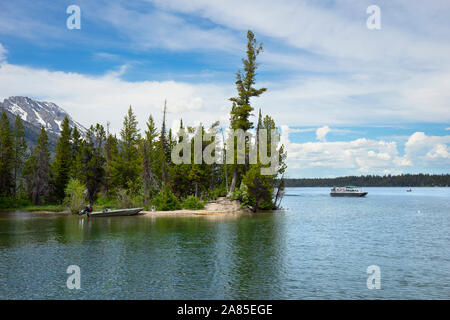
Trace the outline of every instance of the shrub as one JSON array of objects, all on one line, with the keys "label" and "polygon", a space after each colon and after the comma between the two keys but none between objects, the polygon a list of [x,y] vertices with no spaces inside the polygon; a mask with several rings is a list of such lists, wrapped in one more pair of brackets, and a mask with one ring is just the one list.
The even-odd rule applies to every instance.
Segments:
[{"label": "shrub", "polygon": [[118,207],[117,205],[117,201],[116,199],[105,194],[99,194],[95,202],[94,206],[95,208],[101,210],[99,209],[109,208],[114,209]]},{"label": "shrub", "polygon": [[78,180],[74,179],[70,179],[68,185],[66,186],[65,193],[66,196],[64,202],[68,207],[71,213],[78,213],[83,207],[86,201],[85,189],[86,189],[84,185]]},{"label": "shrub", "polygon": [[225,197],[227,194],[226,186],[225,185],[221,185],[219,186],[210,192],[209,191],[208,197],[209,199],[213,199],[214,200],[218,198],[219,197]]},{"label": "shrub", "polygon": [[186,209],[191,209],[195,210],[202,209],[204,208],[205,202],[203,201],[199,198],[191,195],[192,196],[188,196],[184,201],[183,200],[182,207]]},{"label": "shrub", "polygon": [[14,204],[14,199],[11,197],[2,196],[1,198],[0,196],[0,209],[8,209],[15,208],[16,206],[15,202]]},{"label": "shrub", "polygon": [[235,200],[239,200],[241,204],[241,207],[249,206],[253,206],[254,204],[254,199],[249,195],[248,191],[248,187],[242,182],[239,188],[235,190],[231,196],[231,198]]},{"label": "shrub", "polygon": [[157,195],[152,199],[152,205],[154,205],[158,211],[166,211],[182,209],[180,203],[177,198],[168,187],[166,187]]},{"label": "shrub", "polygon": [[252,166],[246,173],[243,178],[242,183],[247,187],[247,191],[253,211],[257,211],[259,209],[272,209],[273,182],[273,178],[271,176],[261,175],[261,168],[258,164],[257,166]]},{"label": "shrub", "polygon": [[142,196],[138,195],[133,195],[123,189],[119,189],[116,193],[117,199],[116,204],[118,208],[129,208],[138,207],[142,206],[143,201]]}]

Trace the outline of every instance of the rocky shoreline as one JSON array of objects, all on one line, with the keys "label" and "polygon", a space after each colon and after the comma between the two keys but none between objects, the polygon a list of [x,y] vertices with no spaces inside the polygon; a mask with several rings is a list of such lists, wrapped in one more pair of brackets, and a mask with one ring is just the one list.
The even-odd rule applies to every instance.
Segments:
[{"label": "rocky shoreline", "polygon": [[211,201],[206,204],[204,209],[196,210],[184,209],[180,210],[166,211],[142,211],[140,215],[151,217],[187,217],[210,216],[229,216],[245,214],[251,214],[251,211],[248,209],[242,209],[238,200],[234,200],[223,197],[220,197],[216,200]]}]

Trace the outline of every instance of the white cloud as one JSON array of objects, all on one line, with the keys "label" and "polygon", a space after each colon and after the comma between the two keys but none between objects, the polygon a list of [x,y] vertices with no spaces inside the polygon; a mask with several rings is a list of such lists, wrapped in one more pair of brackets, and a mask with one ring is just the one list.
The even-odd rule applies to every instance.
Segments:
[{"label": "white cloud", "polygon": [[[373,3],[369,0],[359,1],[343,1],[329,5],[311,1],[284,0],[280,1],[261,0],[256,7],[253,1],[239,0],[216,1],[196,0],[187,2],[180,0],[148,0],[165,12],[179,12],[192,16],[208,19],[221,26],[242,32],[248,29],[254,30],[258,38],[267,37],[271,40],[284,43],[290,50],[284,50],[276,46],[266,46],[266,52],[261,56],[262,70],[314,71],[312,75],[290,78],[287,82],[272,85],[259,103],[267,110],[276,105],[282,122],[291,125],[361,124],[378,122],[389,123],[424,121],[450,121],[448,109],[450,78],[450,43],[441,39],[447,37],[450,30],[447,18],[450,13],[450,4],[442,1],[429,1],[426,6],[419,4],[412,5],[401,1],[383,2],[382,8],[383,26],[381,31],[369,31],[365,26],[367,6]],[[297,111],[302,111],[302,117],[291,117]]]},{"label": "white cloud", "polygon": [[306,172],[316,168],[344,170],[357,174],[377,173],[381,174],[394,172],[399,173],[413,169],[419,170],[429,168],[440,168],[448,171],[450,167],[450,136],[428,136],[421,132],[417,132],[410,136],[405,145],[405,155],[400,155],[397,142],[362,138],[351,141],[328,142],[324,141],[316,142],[296,143],[289,140],[289,134],[293,131],[287,126],[282,126],[281,142],[285,144],[288,156],[288,173],[292,176],[300,176],[299,172]]},{"label": "white cloud", "polygon": [[450,168],[450,156],[448,144],[450,144],[450,136],[429,136],[422,132],[415,132],[408,140],[405,144],[405,159],[415,165],[425,164],[428,165],[440,165],[445,168]]},{"label": "white cloud", "polygon": [[[264,0],[259,1],[256,7],[253,1],[237,0],[216,1],[202,0],[194,0],[187,3],[182,0],[152,0],[151,2],[164,9],[197,15],[211,20],[218,24],[239,30],[252,29],[258,33],[284,40],[289,45],[323,55],[363,61],[383,61],[388,64],[404,55],[411,58],[429,61],[429,57],[439,57],[448,61],[447,53],[450,44],[439,41],[431,41],[431,36],[408,32],[410,28],[414,27],[420,30],[422,26],[433,36],[434,31],[429,28],[430,21],[422,14],[432,15],[444,21],[450,7],[440,1],[430,1],[428,10],[422,10],[422,6],[415,6],[399,1],[391,1],[383,4],[382,16],[387,15],[390,19],[382,19],[387,23],[381,32],[373,32],[366,29],[365,22],[367,17],[366,10],[371,1],[345,1],[333,4],[332,8],[320,3],[311,1],[285,0],[278,1]],[[405,19],[399,15],[407,12],[409,27],[405,28]],[[411,21],[416,22],[411,27]]]},{"label": "white cloud", "polygon": [[[268,87],[268,92],[253,101],[256,108],[262,107],[264,112],[272,114],[277,122],[293,126],[321,126],[379,124],[394,124],[419,121],[442,122],[450,121],[448,109],[450,78],[450,44],[436,36],[448,34],[450,30],[447,20],[450,9],[448,2],[429,1],[426,6],[420,4],[408,5],[400,1],[389,1],[382,5],[383,25],[381,32],[369,31],[365,26],[366,8],[370,1],[342,1],[330,7],[320,2],[284,0],[278,2],[261,0],[256,7],[253,1],[239,0],[217,1],[193,0],[188,2],[176,0],[154,1],[148,7],[144,2],[132,7],[124,1],[80,1],[84,19],[103,25],[119,33],[118,37],[102,39],[95,33],[70,33],[76,43],[87,44],[98,52],[93,58],[119,59],[113,54],[103,52],[126,46],[131,52],[161,48],[184,52],[189,51],[215,52],[217,61],[230,56],[237,61],[236,69],[240,67],[237,56],[245,53],[245,30],[253,28],[258,39],[267,39],[264,52],[260,57],[262,64],[258,74],[267,75],[266,71],[288,72],[283,81],[275,80],[257,84]],[[21,5],[10,5],[0,15],[0,33],[25,37],[34,37],[45,44],[67,37],[66,30],[54,24],[44,25],[43,19],[34,18],[44,11],[54,10],[51,6],[35,8],[41,10],[36,15],[31,4],[22,1]],[[226,99],[234,93],[229,85],[216,84],[214,91],[229,92],[224,100],[212,102],[213,106],[219,104],[228,111],[229,105]],[[198,95],[193,99],[182,102],[194,109],[209,103],[207,97]],[[142,82],[128,83],[128,87],[139,86]],[[197,77],[191,78],[198,82],[200,72],[193,72]],[[124,70],[114,71],[117,79]],[[206,83],[190,87],[210,86]],[[313,72],[305,76],[304,70]],[[48,100],[55,99],[49,94]]]},{"label": "white cloud", "polygon": [[208,123],[218,120],[225,124],[229,115],[219,112],[223,104],[232,93],[225,88],[212,84],[192,84],[170,81],[152,81],[130,82],[119,79],[120,75],[124,72],[124,68],[96,77],[73,73],[45,70],[13,65],[3,62],[0,66],[0,99],[15,95],[24,95],[32,98],[54,102],[67,111],[78,121],[86,126],[97,122],[105,124],[110,120],[112,132],[118,132],[127,109],[131,105],[135,112],[142,128],[144,128],[149,115],[153,115],[158,124],[161,120],[162,108],[165,99],[167,99],[168,107],[168,121],[181,118],[187,123],[198,121]]},{"label": "white cloud", "polygon": [[316,130],[316,135],[317,139],[321,141],[325,141],[326,139],[326,135],[331,131],[329,127],[328,126],[324,126],[319,128]]}]

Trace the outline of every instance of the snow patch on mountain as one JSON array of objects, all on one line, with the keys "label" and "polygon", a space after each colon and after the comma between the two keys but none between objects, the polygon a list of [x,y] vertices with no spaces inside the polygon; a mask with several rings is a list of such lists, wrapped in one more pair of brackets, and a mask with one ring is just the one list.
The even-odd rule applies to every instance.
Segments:
[{"label": "snow patch on mountain", "polygon": [[40,102],[27,97],[15,96],[4,100],[2,104],[0,101],[0,109],[3,108],[15,115],[20,116],[22,120],[40,128],[42,125],[49,132],[59,135],[62,127],[62,121],[67,116],[69,120],[69,123],[72,128],[76,126],[82,135],[86,134],[87,130],[84,126],[73,120],[71,116],[63,109],[57,105],[51,102]]},{"label": "snow patch on mountain", "polygon": [[13,114],[18,115],[20,116],[23,121],[27,121],[27,119],[28,113],[16,104],[15,103],[11,105],[11,109],[10,109]]}]

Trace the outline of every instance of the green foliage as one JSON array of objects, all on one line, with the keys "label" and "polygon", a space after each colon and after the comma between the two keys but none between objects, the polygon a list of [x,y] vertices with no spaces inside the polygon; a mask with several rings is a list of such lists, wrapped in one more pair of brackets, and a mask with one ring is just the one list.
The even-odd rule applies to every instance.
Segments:
[{"label": "green foliage", "polygon": [[55,195],[58,200],[62,200],[64,197],[64,191],[68,183],[70,177],[70,173],[72,162],[72,151],[71,140],[72,130],[69,125],[69,120],[66,115],[62,123],[62,127],[61,134],[57,142],[55,152],[55,160],[53,163],[52,167],[54,174],[54,191]]},{"label": "green foliage", "polygon": [[34,205],[38,205],[45,201],[50,191],[49,185],[50,183],[50,156],[48,148],[48,137],[45,128],[41,126],[41,132],[36,145],[32,152],[30,157],[25,164],[24,174],[27,186],[27,190]]},{"label": "green foliage", "polygon": [[111,209],[120,207],[117,204],[117,199],[106,194],[99,194],[94,204],[94,207],[98,210],[100,210],[105,208],[109,208]]},{"label": "green foliage", "polygon": [[143,199],[141,195],[136,195],[130,194],[130,192],[125,189],[118,189],[116,193],[117,200],[116,201],[116,207],[120,209],[126,208],[130,208],[139,207],[143,206]]},{"label": "green foliage", "polygon": [[81,180],[86,185],[88,192],[88,199],[91,205],[94,203],[97,193],[100,191],[103,184],[103,180],[105,175],[105,159],[103,151],[103,146],[106,138],[104,129],[102,125],[96,124],[95,128],[92,124],[87,133],[87,140],[83,141],[81,151],[78,159],[81,169],[80,173]]},{"label": "green foliage", "polygon": [[15,198],[11,196],[0,196],[0,210],[7,210],[21,208],[25,207],[30,205],[31,203],[28,199],[20,198]]},{"label": "green foliage", "polygon": [[249,119],[253,108],[250,104],[250,98],[259,96],[266,91],[266,88],[262,88],[258,89],[254,88],[256,74],[256,70],[258,66],[256,62],[257,55],[263,51],[262,44],[257,42],[252,31],[249,30],[247,34],[247,58],[242,60],[244,67],[244,74],[240,69],[236,74],[236,88],[238,93],[237,97],[229,98],[233,103],[230,122],[233,129],[242,129],[245,131],[253,127],[253,123]]},{"label": "green foliage", "polygon": [[152,204],[155,206],[158,211],[166,211],[177,210],[181,209],[181,207],[180,203],[177,198],[168,187],[165,187],[165,188],[161,190],[159,194],[155,196],[152,200]]},{"label": "green foliage", "polygon": [[0,122],[0,195],[8,196],[12,194],[13,182],[12,167],[13,169],[13,147],[12,132],[9,121],[5,112],[3,112]]},{"label": "green foliage", "polygon": [[24,127],[20,116],[16,116],[13,135],[13,143],[12,147],[13,153],[13,191],[14,197],[17,197],[17,193],[20,183],[21,179],[20,179],[24,165],[27,148],[27,146],[25,138]]},{"label": "green foliage", "polygon": [[83,141],[79,132],[76,126],[75,126],[72,131],[71,144],[71,153],[70,157],[71,161],[70,175],[72,178],[76,178],[81,176],[81,170],[82,172],[81,163],[81,155],[82,143]]},{"label": "green foliage", "polygon": [[248,187],[243,183],[241,183],[240,187],[233,192],[231,196],[231,198],[235,200],[239,200],[242,207],[251,206],[255,205],[254,204],[254,200],[250,195],[248,191]]},{"label": "green foliage", "polygon": [[65,196],[64,203],[69,209],[71,213],[78,213],[84,207],[86,200],[85,190],[86,188],[83,183],[76,179],[70,179],[65,189]]},{"label": "green foliage", "polygon": [[265,203],[264,207],[271,207],[270,203],[271,203],[273,192],[273,186],[271,176],[267,176],[261,175],[261,167],[257,165],[252,165],[243,178],[243,182],[247,187],[247,191],[253,207],[253,211],[256,211],[261,208],[261,204]]},{"label": "green foliage", "polygon": [[150,114],[147,124],[147,129],[145,132],[145,138],[141,140],[140,146],[142,154],[142,164],[143,196],[144,204],[149,205],[154,192],[159,188],[160,182],[158,177],[161,177],[161,162],[159,161],[161,149],[157,139],[158,135],[156,126],[153,118]]},{"label": "green foliage", "polygon": [[211,199],[215,200],[216,199],[219,197],[225,197],[227,194],[227,192],[225,184],[221,184],[216,188],[211,191],[208,195],[208,198]]},{"label": "green foliage", "polygon": [[142,171],[141,167],[142,163],[141,156],[138,149],[140,138],[136,117],[133,112],[131,106],[130,107],[127,114],[124,119],[123,126],[120,133],[121,139],[119,143],[119,148],[118,156],[113,161],[111,170],[112,182],[117,187],[126,189],[129,181],[135,181],[140,175]]},{"label": "green foliage", "polygon": [[104,148],[105,162],[106,160],[105,167],[105,174],[104,185],[105,191],[108,196],[112,195],[114,188],[115,188],[113,176],[114,168],[113,169],[114,164],[118,157],[119,152],[118,149],[118,142],[116,137],[111,134],[108,134],[105,144]]},{"label": "green foliage", "polygon": [[[257,42],[252,31],[248,30],[247,35],[247,57],[242,60],[244,68],[244,73],[240,69],[236,74],[236,82],[235,82],[238,95],[239,96],[228,99],[232,102],[232,108],[230,114],[230,124],[232,129],[241,129],[245,131],[253,128],[253,124],[250,120],[250,116],[252,115],[253,108],[250,103],[250,99],[253,97],[258,97],[267,90],[264,88],[256,89],[254,85],[256,81],[256,71],[258,64],[256,61],[257,56],[264,50],[262,44]],[[233,175],[230,190],[232,193],[239,180],[240,182],[243,173],[244,175],[248,168],[248,158],[246,157],[245,165],[234,165]],[[249,148],[249,142],[246,137],[245,145],[245,152],[248,152]]]},{"label": "green foliage", "polygon": [[192,196],[188,196],[182,203],[182,207],[185,209],[191,209],[196,210],[203,209],[206,203],[199,198],[191,195]]},{"label": "green foliage", "polygon": [[[181,208],[180,199],[185,199],[182,205],[187,208],[200,208],[205,204],[199,199],[215,199],[234,191],[233,197],[240,200],[243,206],[267,209],[272,207],[282,195],[280,191],[273,197],[272,190],[282,190],[285,165],[285,152],[280,148],[280,165],[276,175],[263,177],[256,171],[262,167],[258,160],[256,165],[250,164],[246,156],[246,164],[230,165],[202,161],[195,158],[194,145],[201,146],[201,151],[225,157],[225,146],[221,152],[213,146],[219,142],[218,136],[221,130],[223,146],[231,144],[232,136],[226,138],[217,121],[205,129],[202,123],[196,128],[180,124],[180,132],[188,146],[182,152],[190,151],[190,163],[175,164],[171,162],[171,151],[180,139],[167,127],[166,118],[168,106],[165,101],[161,130],[156,127],[153,117],[149,116],[145,133],[141,138],[137,120],[130,105],[118,138],[99,124],[90,127],[86,134],[82,136],[76,127],[70,128],[68,118],[64,119],[61,134],[55,148],[55,160],[50,166],[49,144],[47,134],[43,127],[36,146],[24,164],[26,147],[21,120],[17,116],[14,131],[10,127],[7,116],[3,114],[0,123],[0,194],[3,206],[14,207],[29,199],[36,205],[52,202],[61,203],[65,195],[62,191],[67,190],[72,210],[79,210],[81,185],[86,187],[89,202],[99,207],[125,208],[155,205],[160,210],[175,210]],[[260,96],[267,89],[254,87],[258,64],[255,60],[263,48],[261,44],[257,42],[253,33],[248,31],[246,57],[242,60],[243,68],[236,73],[236,96],[231,98],[232,106],[230,117],[231,128],[247,131],[253,127],[251,98]],[[276,128],[274,121],[268,116],[263,118],[260,110],[256,130]],[[252,147],[252,139],[246,137],[245,144],[246,153]],[[16,204],[9,201],[10,197],[16,197]],[[235,162],[238,155],[234,152]],[[68,182],[72,181],[68,190]]]}]

